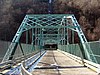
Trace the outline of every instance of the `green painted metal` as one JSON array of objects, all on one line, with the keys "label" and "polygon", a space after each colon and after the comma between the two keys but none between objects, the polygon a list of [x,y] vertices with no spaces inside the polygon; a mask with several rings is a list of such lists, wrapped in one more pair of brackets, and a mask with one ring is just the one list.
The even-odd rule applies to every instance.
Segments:
[{"label": "green painted metal", "polygon": [[[81,50],[80,44],[76,44],[62,45],[58,45],[58,47],[59,49],[69,53],[77,56],[83,58],[81,59],[86,59],[90,61],[95,63],[100,64],[100,41],[95,41],[93,42],[83,43],[86,44],[88,50],[90,50],[91,49],[93,53],[92,52],[92,55],[90,51],[89,54],[92,60],[89,60],[87,56],[84,54],[84,50],[82,48]],[[96,60],[95,62],[94,58],[95,56]],[[88,44],[88,45],[87,46],[87,44]],[[89,46],[89,47],[88,48],[88,46]]]},{"label": "green painted metal", "polygon": [[[74,15],[72,14],[42,14],[38,15],[26,15],[18,30],[13,39],[11,44],[8,49],[2,61],[3,62],[10,60],[12,60],[11,56],[13,57],[14,54],[18,45],[21,35],[26,32],[27,33],[26,38],[26,43],[28,43],[29,38],[28,31],[31,31],[32,35],[31,35],[32,37],[31,48],[32,46],[31,50],[35,50],[32,48],[36,47],[38,50],[38,47],[40,51],[43,50],[43,46],[46,44],[50,44],[52,43],[60,45],[68,45],[70,44],[70,42],[69,38],[70,32],[69,30],[74,31],[72,32],[73,34],[72,36],[73,38],[72,40],[74,44],[74,33],[75,31],[78,35],[80,39],[80,41],[84,50],[85,54],[85,55],[89,60],[93,60],[96,61],[95,57],[92,57],[91,59],[90,53],[93,54],[90,48],[88,51],[89,44],[88,46],[82,43],[87,43],[87,41],[82,31],[80,26],[77,21]],[[63,49],[63,46],[62,47],[61,49]],[[66,48],[65,46],[64,48]]]},{"label": "green painted metal", "polygon": [[82,52],[80,48],[79,44],[70,44],[68,45],[58,45],[58,48],[64,51],[77,56],[83,58],[84,58],[82,54]]},{"label": "green painted metal", "polygon": [[2,61],[3,62],[7,61],[11,59],[12,59],[12,54],[13,56],[18,45],[19,40],[22,34],[22,32],[24,28],[23,27],[27,24],[25,24],[27,21],[28,17],[26,15],[25,17],[19,28],[12,41],[12,42],[9,47]]}]

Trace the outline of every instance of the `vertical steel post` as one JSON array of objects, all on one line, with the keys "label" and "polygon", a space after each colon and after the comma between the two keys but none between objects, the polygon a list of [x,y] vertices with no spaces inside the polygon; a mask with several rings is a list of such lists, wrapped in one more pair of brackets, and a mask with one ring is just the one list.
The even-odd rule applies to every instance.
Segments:
[{"label": "vertical steel post", "polygon": [[72,31],[72,42],[74,45],[74,31]]},{"label": "vertical steel post", "polygon": [[26,45],[27,45],[26,49],[27,51],[25,52],[29,53],[28,48],[28,44],[27,46],[28,42],[28,31],[26,31]]},{"label": "vertical steel post", "polygon": [[26,44],[28,44],[28,31],[26,31]]},{"label": "vertical steel post", "polygon": [[42,45],[42,27],[40,30],[40,55],[41,57],[41,53]]},{"label": "vertical steel post", "polygon": [[57,44],[59,45],[59,27],[58,29],[57,40],[58,40]]},{"label": "vertical steel post", "polygon": [[[69,43],[69,39],[68,35],[69,35],[68,31],[69,31],[67,27],[67,46]],[[68,26],[68,20],[66,25]]]},{"label": "vertical steel post", "polygon": [[34,48],[34,29],[32,27],[32,51],[36,50]]},{"label": "vertical steel post", "polygon": [[37,28],[35,28],[35,45],[37,48]]},{"label": "vertical steel post", "polygon": [[43,49],[43,32],[44,30],[42,28],[42,51]]},{"label": "vertical steel post", "polygon": [[39,42],[38,37],[39,37],[38,33],[39,29],[37,27],[37,46],[39,46]]},{"label": "vertical steel post", "polygon": [[[65,50],[65,40],[66,42],[65,37],[65,28],[66,27],[64,27],[64,52]],[[64,16],[64,25],[65,26],[66,26],[66,19],[65,21],[66,18]]]},{"label": "vertical steel post", "polygon": [[41,29],[39,27],[39,34],[38,41],[39,39],[38,43],[40,47],[40,39],[41,41],[40,37],[40,33]]}]

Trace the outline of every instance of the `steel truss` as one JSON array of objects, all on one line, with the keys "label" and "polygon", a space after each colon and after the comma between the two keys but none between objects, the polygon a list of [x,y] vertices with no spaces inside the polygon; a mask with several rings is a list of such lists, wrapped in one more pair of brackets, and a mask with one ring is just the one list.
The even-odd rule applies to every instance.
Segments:
[{"label": "steel truss", "polygon": [[[69,30],[67,29],[70,29],[72,31],[73,35],[71,36],[72,38],[73,36],[72,41],[74,44],[74,32],[78,33],[79,39],[80,37],[80,42],[81,42],[84,49],[85,49],[86,55],[87,56],[89,57],[87,58],[91,60],[89,53],[90,52],[92,53],[91,49],[90,51],[87,50],[85,45],[82,43],[86,43],[87,41],[82,31],[80,26],[77,21],[74,15],[72,14],[73,15],[69,14],[44,14],[42,15],[26,15],[19,28],[12,41],[2,61],[3,62],[10,60],[12,60],[12,58],[20,41],[21,36],[25,31],[27,35],[26,34],[27,39],[26,37],[26,43],[28,43],[28,31],[31,30],[32,36],[31,34],[32,38],[32,43],[31,41],[32,46],[37,45],[41,46],[40,47],[40,48],[44,46],[46,44],[52,44],[65,45],[69,44]],[[96,58],[91,58],[94,59]]]}]

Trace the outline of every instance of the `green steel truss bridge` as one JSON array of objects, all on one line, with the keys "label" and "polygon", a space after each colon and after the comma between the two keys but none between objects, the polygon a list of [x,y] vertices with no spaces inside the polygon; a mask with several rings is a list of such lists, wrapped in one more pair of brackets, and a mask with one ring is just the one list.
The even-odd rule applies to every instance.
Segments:
[{"label": "green steel truss bridge", "polygon": [[[21,65],[19,65],[18,64],[16,68],[18,69],[22,69],[21,71],[15,71],[16,69],[13,69],[13,72],[12,69],[8,72],[5,73],[11,74],[16,73],[14,74],[19,74],[22,70],[22,74],[25,75],[26,75],[30,74],[27,72],[31,72],[39,61],[42,59],[48,50],[46,49],[56,49],[63,52],[72,54],[73,59],[80,60],[81,60],[83,65],[85,66],[89,66],[89,68],[93,68],[97,73],[98,71],[98,66],[99,68],[98,62],[93,52],[89,43],[88,43],[86,38],[81,28],[74,15],[72,14],[48,14],[34,15],[30,14],[32,15],[26,15],[21,24],[12,41],[10,44],[8,49],[3,59],[2,58],[1,66],[9,63],[11,65],[15,63],[15,62],[19,63],[20,61]],[[74,44],[75,42],[75,36],[76,34],[79,38],[80,43],[78,44]],[[25,44],[22,44],[20,41],[24,39]],[[25,70],[26,68],[29,69],[30,69],[30,66],[32,66],[32,69],[27,71]],[[54,44],[57,47],[53,47]],[[27,36],[25,37],[23,39],[23,36]],[[24,66],[21,66],[23,65],[24,63]],[[23,67],[25,68],[25,69],[23,69]],[[32,62],[35,61],[34,63]]]}]

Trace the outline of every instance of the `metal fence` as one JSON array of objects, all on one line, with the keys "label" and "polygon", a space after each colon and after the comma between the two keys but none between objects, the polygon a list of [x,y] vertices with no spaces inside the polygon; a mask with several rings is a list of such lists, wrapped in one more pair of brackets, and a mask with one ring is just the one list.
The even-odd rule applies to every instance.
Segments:
[{"label": "metal fence", "polygon": [[[36,52],[35,53],[39,51],[40,49],[40,47],[36,45],[32,46],[31,44],[22,44],[24,43],[21,44],[24,54],[24,55],[28,55],[28,54],[32,53]],[[10,44],[10,42],[4,41],[0,41],[0,62],[1,62],[4,56],[5,55]],[[22,56],[23,56],[23,54],[19,45],[18,45],[16,49],[14,56],[13,54],[13,59],[16,59]]]},{"label": "metal fence", "polygon": [[91,57],[95,57],[97,61],[97,63],[99,63],[100,65],[100,41],[96,41],[87,43],[89,45],[89,49],[91,49],[93,53],[94,54],[90,54]]},{"label": "metal fence", "polygon": [[[67,45],[58,45],[58,47],[59,49],[67,52],[80,57],[83,58],[87,59],[88,60],[86,55],[85,54],[85,50],[82,49],[80,44],[71,44]],[[88,50],[88,51],[91,50],[92,50],[93,54],[91,54],[91,52],[88,52],[88,53],[90,56],[92,60],[92,62],[93,62],[97,63],[92,59],[92,57],[96,57],[95,58],[98,64],[99,63],[100,65],[100,41],[96,41],[92,42],[84,43],[86,46]],[[31,44],[21,44],[25,55],[26,54],[27,54],[41,50],[40,49],[40,47],[35,45],[33,48]],[[10,42],[2,41],[0,41],[0,63],[3,58],[10,44]],[[13,57],[14,59],[19,57],[23,56],[22,52],[19,46],[18,46],[16,51]]]},{"label": "metal fence", "polygon": [[[84,43],[85,46],[86,44],[86,48],[88,51],[88,55],[90,56],[91,60],[88,61],[92,61],[92,62],[100,64],[100,41],[96,41],[92,42]],[[86,54],[84,53],[86,53],[84,49],[83,49],[81,44],[71,44],[67,45],[58,45],[58,49],[62,50],[69,53],[77,56],[88,60],[88,58]],[[95,60],[91,58],[93,58],[94,56]],[[90,51],[92,51],[92,55],[91,52]],[[96,59],[97,62],[95,62]]]},{"label": "metal fence", "polygon": [[1,62],[8,48],[10,44],[10,42],[0,41],[0,62]]}]

